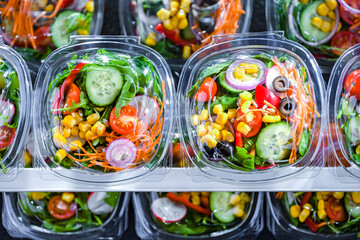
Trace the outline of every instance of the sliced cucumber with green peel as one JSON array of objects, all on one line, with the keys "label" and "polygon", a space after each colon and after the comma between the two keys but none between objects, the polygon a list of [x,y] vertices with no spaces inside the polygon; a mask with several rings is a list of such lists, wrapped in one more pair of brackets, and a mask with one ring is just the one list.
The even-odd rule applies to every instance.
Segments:
[{"label": "sliced cucumber with green peel", "polygon": [[256,143],[256,155],[263,159],[276,160],[286,159],[284,158],[288,157],[291,149],[291,145],[290,143],[292,130],[290,124],[285,122],[279,122],[270,124],[262,129],[258,136]]},{"label": "sliced cucumber with green peel", "polygon": [[213,192],[210,194],[210,198],[209,200],[210,204],[210,208],[214,215],[216,219],[223,223],[229,223],[235,220],[235,217],[232,212],[229,204],[232,193],[230,192]]},{"label": "sliced cucumber with green peel", "polygon": [[51,37],[53,42],[56,47],[60,47],[66,45],[69,41],[69,37],[76,34],[76,31],[70,32],[70,30],[67,23],[69,18],[74,15],[80,15],[80,13],[75,11],[69,10],[67,10],[60,13],[59,13],[51,27]]},{"label": "sliced cucumber with green peel", "polygon": [[92,66],[86,68],[87,73],[86,80],[86,91],[89,99],[94,105],[99,106],[106,106],[111,104],[116,98],[119,95],[123,85],[123,78],[119,70],[115,68],[106,66],[100,66],[96,65]]},{"label": "sliced cucumber with green peel", "polygon": [[359,144],[360,142],[360,117],[357,115],[353,116],[347,121],[347,123],[345,129],[345,134],[347,138],[351,145],[351,146],[355,146]]}]

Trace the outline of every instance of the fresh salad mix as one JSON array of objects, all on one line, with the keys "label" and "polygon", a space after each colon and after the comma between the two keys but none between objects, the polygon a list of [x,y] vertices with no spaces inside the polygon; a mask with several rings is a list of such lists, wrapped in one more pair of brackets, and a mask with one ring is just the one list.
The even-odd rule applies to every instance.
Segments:
[{"label": "fresh salad mix", "polygon": [[277,198],[281,199],[283,208],[288,215],[292,223],[297,227],[307,228],[314,232],[319,232],[339,234],[350,232],[359,232],[360,228],[360,192],[296,192],[294,193],[289,192],[285,193],[278,193]]},{"label": "fresh salad mix", "polygon": [[159,223],[165,231],[178,234],[189,235],[200,234],[225,230],[233,227],[237,225],[247,217],[247,213],[250,207],[252,197],[248,193],[240,192],[185,192],[177,193],[169,192],[159,194],[157,198],[152,203],[151,208],[155,221]]},{"label": "fresh salad mix", "polygon": [[319,116],[312,95],[311,81],[307,78],[307,70],[301,66],[288,55],[284,55],[279,58],[266,54],[262,54],[251,57],[243,55],[234,60],[218,62],[212,64],[200,72],[198,79],[189,91],[186,97],[194,99],[190,103],[193,113],[191,121],[197,136],[195,140],[200,151],[197,155],[198,158],[202,156],[217,166],[234,168],[242,171],[261,170],[281,165],[293,163],[305,155],[311,141],[313,122],[315,115]]},{"label": "fresh salad mix", "polygon": [[360,2],[357,0],[346,0],[342,1],[330,0],[280,0],[276,2],[276,14],[278,18],[278,30],[284,30],[287,38],[294,41],[300,42],[306,46],[314,55],[317,58],[335,59],[343,53],[347,49],[354,45],[360,43],[360,16],[348,10],[342,5],[347,4],[355,7],[360,8]]},{"label": "fresh salad mix", "polygon": [[212,41],[212,36],[220,34],[225,34],[236,33],[238,29],[238,23],[241,15],[245,13],[242,8],[242,0],[236,0],[227,1],[223,0],[169,0],[165,1],[161,0],[132,0],[132,6],[134,11],[136,26],[135,34],[140,36],[143,42],[147,45],[152,47],[166,58],[177,58],[181,57],[187,59],[196,50]]},{"label": "fresh salad mix", "polygon": [[68,43],[70,35],[89,35],[91,26],[92,18],[94,10],[94,0],[30,0],[26,1],[22,0],[5,0],[0,3],[0,18],[1,26],[0,33],[3,37],[4,41],[21,53],[25,60],[44,59],[51,51]]},{"label": "fresh salad mix", "polygon": [[84,192],[80,193],[64,192],[22,192],[18,194],[18,208],[23,214],[21,217],[31,225],[42,227],[54,232],[71,232],[100,227],[109,219],[117,206],[120,193],[100,192],[94,192],[90,193]]},{"label": "fresh salad mix", "polygon": [[150,161],[156,153],[162,136],[165,95],[165,82],[161,82],[159,76],[152,63],[144,56],[131,57],[123,54],[113,53],[101,49],[95,54],[87,55],[80,59],[75,55],[64,71],[58,74],[48,87],[52,95],[50,103],[52,135],[56,150],[52,161],[66,168],[77,167],[82,168],[86,167],[105,172],[119,171],[130,168],[144,165]]}]

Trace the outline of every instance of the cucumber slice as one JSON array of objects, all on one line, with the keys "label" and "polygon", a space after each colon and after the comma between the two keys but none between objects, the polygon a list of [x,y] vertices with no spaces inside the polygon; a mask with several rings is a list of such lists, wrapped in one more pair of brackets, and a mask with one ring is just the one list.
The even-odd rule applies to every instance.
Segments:
[{"label": "cucumber slice", "polygon": [[318,0],[308,5],[302,12],[300,18],[300,28],[302,36],[308,41],[314,42],[318,42],[324,39],[329,35],[332,33],[330,32],[326,33],[321,31],[321,30],[312,25],[312,19],[315,17],[319,17],[323,19],[321,20],[325,20],[330,22],[332,21],[331,19],[327,17],[323,17],[318,14],[317,11],[318,6],[325,2],[323,1],[325,0]]},{"label": "cucumber slice", "polygon": [[231,192],[212,192],[210,195],[210,200],[209,198],[210,204],[210,208],[212,211],[214,215],[220,222],[225,223],[229,223],[235,220],[235,217],[232,212],[229,205],[230,199],[230,198],[232,194]]},{"label": "cucumber slice", "polygon": [[99,106],[106,106],[112,103],[116,98],[119,94],[123,85],[123,78],[120,72],[116,68],[105,66],[101,66],[97,65],[95,66],[91,66],[86,68],[87,73],[86,80],[86,91],[89,99],[94,105]]},{"label": "cucumber slice", "polygon": [[351,145],[351,146],[355,146],[359,144],[360,142],[360,117],[357,115],[353,116],[348,120],[348,121],[346,125],[345,132],[345,134],[347,138]]},{"label": "cucumber slice", "polygon": [[51,37],[53,42],[56,47],[60,47],[66,45],[69,41],[69,37],[72,35],[76,35],[76,31],[70,32],[69,28],[67,23],[70,18],[72,18],[72,15],[81,15],[77,11],[67,10],[60,13],[59,13],[51,27]]},{"label": "cucumber slice", "polygon": [[264,159],[279,160],[286,158],[290,152],[289,141],[291,138],[291,127],[289,123],[283,122],[276,122],[278,123],[273,123],[262,129],[260,133],[256,142],[256,153],[259,157]]},{"label": "cucumber slice", "polygon": [[224,91],[229,93],[231,94],[235,94],[237,95],[244,91],[243,90],[239,90],[234,88],[227,83],[225,77],[225,72],[221,72],[218,77],[219,81],[219,82],[221,86]]}]

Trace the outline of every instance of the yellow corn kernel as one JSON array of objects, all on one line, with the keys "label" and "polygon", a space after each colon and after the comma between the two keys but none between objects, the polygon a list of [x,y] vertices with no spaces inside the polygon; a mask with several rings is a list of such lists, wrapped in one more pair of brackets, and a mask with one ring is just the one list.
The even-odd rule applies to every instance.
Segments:
[{"label": "yellow corn kernel", "polygon": [[229,204],[234,205],[235,205],[240,202],[241,198],[240,198],[239,194],[232,194],[229,201]]},{"label": "yellow corn kernel", "polygon": [[233,73],[234,78],[239,79],[243,79],[245,76],[245,69],[240,67],[239,67],[235,68],[235,69]]},{"label": "yellow corn kernel", "polygon": [[78,29],[77,31],[78,35],[89,35],[89,31],[86,29]]},{"label": "yellow corn kernel", "polygon": [[77,140],[73,141],[72,140],[69,144],[70,149],[71,151],[75,151],[82,147],[82,145],[81,141]]},{"label": "yellow corn kernel", "polygon": [[325,3],[329,9],[330,10],[335,10],[337,6],[337,1],[335,0],[325,0]]},{"label": "yellow corn kernel", "polygon": [[323,209],[325,209],[325,204],[324,200],[319,200],[318,203],[318,210]]},{"label": "yellow corn kernel", "polygon": [[320,29],[321,31],[326,33],[331,31],[332,27],[331,22],[327,21],[323,21],[323,24],[322,24]]},{"label": "yellow corn kernel", "polygon": [[164,8],[161,8],[157,13],[157,17],[163,21],[164,21],[168,20],[170,16],[170,12]]},{"label": "yellow corn kernel", "polygon": [[298,205],[292,205],[290,208],[290,214],[292,218],[298,218],[300,214],[300,206]]},{"label": "yellow corn kernel", "polygon": [[181,9],[186,13],[188,13],[190,10],[190,4],[184,3],[184,1],[182,1],[180,6],[180,10]]},{"label": "yellow corn kernel", "polygon": [[206,135],[207,133],[207,131],[204,125],[200,125],[198,126],[197,127],[197,133],[199,137],[202,137]]},{"label": "yellow corn kernel", "polygon": [[360,192],[352,192],[351,195],[352,195],[352,199],[354,203],[359,204],[360,202]]},{"label": "yellow corn kernel", "polygon": [[66,139],[67,138],[71,136],[71,130],[73,129],[66,127],[65,127],[63,131],[63,135]]},{"label": "yellow corn kernel", "polygon": [[330,11],[328,14],[328,17],[333,20],[336,20],[336,13],[334,11]]},{"label": "yellow corn kernel", "polygon": [[170,21],[170,22],[174,29],[176,29],[179,23],[179,19],[175,16],[171,18]]},{"label": "yellow corn kernel", "polygon": [[323,198],[321,192],[316,192],[316,196],[317,200],[323,200]]},{"label": "yellow corn kernel", "polygon": [[211,122],[209,121],[205,123],[205,129],[208,131],[212,130]]},{"label": "yellow corn kernel", "polygon": [[209,116],[208,110],[204,109],[203,109],[200,114],[200,120],[207,120]]},{"label": "yellow corn kernel", "polygon": [[178,19],[182,19],[186,18],[186,14],[183,9],[180,9],[177,13],[177,15],[176,15]]},{"label": "yellow corn kernel", "polygon": [[236,117],[237,111],[236,109],[229,109],[228,112],[228,118],[231,119]]},{"label": "yellow corn kernel", "polygon": [[360,143],[356,148],[356,154],[360,154]]},{"label": "yellow corn kernel", "polygon": [[97,135],[90,131],[87,131],[85,135],[85,138],[89,140],[95,140],[97,137]]},{"label": "yellow corn kernel", "polygon": [[238,218],[243,217],[244,213],[244,209],[243,209],[241,204],[236,204],[234,208],[233,209],[234,213],[233,211],[234,216],[238,217],[240,217]]},{"label": "yellow corn kernel", "polygon": [[281,116],[279,115],[271,116],[273,115],[265,115],[264,117],[263,115],[262,121],[268,123],[273,123],[281,121]]},{"label": "yellow corn kernel", "polygon": [[[340,21],[338,27],[337,32],[339,32],[340,31],[342,27],[342,23]],[[335,22],[334,25],[335,27]]]},{"label": "yellow corn kernel", "polygon": [[94,2],[93,1],[89,1],[89,3],[88,1],[85,7],[86,11],[89,12],[93,12],[94,10]]},{"label": "yellow corn kernel", "polygon": [[227,130],[222,130],[221,134],[222,132],[223,141],[234,142],[235,139],[234,138],[233,134]]},{"label": "yellow corn kernel", "polygon": [[65,158],[67,154],[67,152],[63,149],[59,149],[56,153],[55,155],[57,158],[59,162]]},{"label": "yellow corn kernel", "polygon": [[323,3],[319,5],[317,9],[317,12],[319,15],[325,17],[323,16],[327,16],[327,15],[330,10],[326,4],[324,3]]},{"label": "yellow corn kernel", "polygon": [[95,133],[99,136],[101,136],[105,133],[106,129],[106,126],[103,124],[101,122],[97,128],[97,132]]},{"label": "yellow corn kernel", "polygon": [[308,4],[310,0],[300,0],[300,2],[304,4]]},{"label": "yellow corn kernel", "polygon": [[216,147],[217,143],[218,143],[216,139],[210,134],[206,134],[203,138],[203,140],[207,145],[209,148],[213,148]]},{"label": "yellow corn kernel", "polygon": [[304,222],[306,218],[310,215],[310,210],[304,208],[301,212],[299,216],[299,220],[300,222]]},{"label": "yellow corn kernel", "polygon": [[78,126],[79,130],[85,133],[91,129],[91,126],[88,122],[84,121],[82,122],[80,122]]},{"label": "yellow corn kernel", "polygon": [[323,20],[319,17],[314,17],[312,20],[311,24],[316,27],[320,29],[323,23]]},{"label": "yellow corn kernel", "polygon": [[43,192],[32,192],[31,195],[32,199],[35,200],[40,200],[44,199],[47,195],[47,193]]},{"label": "yellow corn kernel", "polygon": [[80,115],[78,112],[73,112],[75,113],[71,113],[71,114],[74,118],[76,121],[76,125],[77,125],[81,122],[83,121],[83,117],[81,116]]},{"label": "yellow corn kernel", "polygon": [[333,194],[334,198],[338,199],[342,199],[344,196],[344,192],[334,192]]},{"label": "yellow corn kernel", "polygon": [[64,192],[62,195],[61,199],[66,202],[69,203],[70,203],[74,200],[75,196],[73,193],[69,192]]},{"label": "yellow corn kernel", "polygon": [[330,192],[321,192],[322,198],[322,199],[326,201],[327,200],[331,197],[332,193]]},{"label": "yellow corn kernel", "polygon": [[172,24],[171,23],[170,19],[168,19],[164,21],[163,24],[163,25],[166,29],[171,31],[175,29],[174,28]]},{"label": "yellow corn kernel", "polygon": [[313,210],[313,208],[311,204],[310,203],[306,203],[303,207],[303,208],[308,210],[311,211]]},{"label": "yellow corn kernel", "polygon": [[242,200],[247,203],[251,202],[251,199],[249,195],[245,192],[242,192],[239,194],[241,199]]},{"label": "yellow corn kernel", "polygon": [[228,114],[223,112],[219,112],[221,113],[218,113],[216,118],[216,122],[221,125],[225,125],[227,123],[228,119]]},{"label": "yellow corn kernel", "polygon": [[101,125],[100,121],[97,121],[91,128],[91,133],[92,131],[95,135],[96,134],[98,126],[99,126],[100,123]]},{"label": "yellow corn kernel", "polygon": [[54,9],[54,5],[53,4],[49,4],[43,9],[47,12],[52,12]]},{"label": "yellow corn kernel", "polygon": [[248,114],[247,112],[245,116],[246,122],[251,122],[254,118],[255,116],[253,112],[248,112]]},{"label": "yellow corn kernel", "polygon": [[241,106],[241,110],[244,114],[245,113],[249,110],[250,105],[251,107],[252,101],[248,100],[249,101],[245,101]]},{"label": "yellow corn kernel", "polygon": [[251,128],[244,122],[240,122],[237,126],[237,129],[236,130],[244,135],[246,135],[250,132]]},{"label": "yellow corn kernel", "polygon": [[83,139],[85,138],[86,133],[82,131],[79,132],[79,137]]},{"label": "yellow corn kernel", "polygon": [[25,162],[25,166],[30,166],[32,162],[32,157],[28,151],[26,150],[23,155],[23,161]]},{"label": "yellow corn kernel", "polygon": [[222,134],[219,130],[215,129],[214,129],[209,132],[209,133],[213,135],[218,141],[221,141],[222,139]]},{"label": "yellow corn kernel", "polygon": [[77,137],[79,134],[79,130],[78,126],[74,126],[71,130],[71,134],[72,136]]},{"label": "yellow corn kernel", "polygon": [[178,11],[179,3],[175,1],[171,1],[173,2],[170,2],[170,16],[172,16],[176,15]]},{"label": "yellow corn kernel", "polygon": [[210,196],[210,192],[201,192],[201,195],[207,197],[209,197]]},{"label": "yellow corn kernel", "polygon": [[320,209],[320,211],[319,209],[317,213],[319,218],[320,219],[324,219],[327,215],[326,211],[324,210],[326,209]]},{"label": "yellow corn kernel", "polygon": [[188,22],[187,18],[184,18],[180,20],[178,24],[178,29],[182,30],[186,28],[188,26]]},{"label": "yellow corn kernel", "polygon": [[255,64],[247,64],[246,69],[245,67],[245,72],[248,74],[253,74],[258,72],[259,71],[259,67]]},{"label": "yellow corn kernel", "polygon": [[62,146],[66,144],[67,143],[66,138],[62,135],[58,133],[55,133],[53,136],[54,140],[57,145]]},{"label": "yellow corn kernel", "polygon": [[212,124],[212,128],[219,130],[222,130],[224,127],[224,125],[220,124],[215,122],[215,123]]},{"label": "yellow corn kernel", "polygon": [[193,204],[197,206],[200,206],[200,199],[199,195],[192,195],[191,198]]},{"label": "yellow corn kernel", "polygon": [[62,121],[62,125],[66,127],[71,128],[74,126],[75,126],[76,122],[75,118],[74,117],[70,115],[66,115]]},{"label": "yellow corn kernel", "polygon": [[183,49],[182,58],[186,59],[190,57],[191,55],[191,47],[189,46],[184,46]]},{"label": "yellow corn kernel", "polygon": [[200,122],[200,118],[198,114],[196,114],[192,116],[192,122],[194,126],[198,126]]},{"label": "yellow corn kernel", "polygon": [[90,115],[87,117],[87,122],[92,125],[97,122],[100,118],[100,117],[99,113],[95,113]]},{"label": "yellow corn kernel", "polygon": [[191,196],[199,196],[200,194],[200,192],[191,192],[191,194],[190,192]]},{"label": "yellow corn kernel", "polygon": [[223,109],[221,104],[218,104],[214,106],[213,110],[214,114],[219,114],[217,113],[223,112]]},{"label": "yellow corn kernel", "polygon": [[147,37],[145,41],[145,44],[149,46],[155,46],[156,44],[156,36],[155,38],[150,35],[153,33],[150,33]]},{"label": "yellow corn kernel", "polygon": [[245,91],[241,93],[240,92],[239,97],[242,99],[240,100],[247,101],[248,101],[252,100],[252,94],[250,92],[246,91]]}]

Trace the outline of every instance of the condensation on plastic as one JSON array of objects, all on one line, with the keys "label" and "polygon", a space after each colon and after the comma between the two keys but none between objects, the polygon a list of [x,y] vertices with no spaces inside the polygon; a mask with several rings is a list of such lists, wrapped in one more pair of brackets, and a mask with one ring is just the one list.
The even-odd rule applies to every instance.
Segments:
[{"label": "condensation on plastic", "polygon": [[19,82],[19,103],[20,109],[17,109],[20,113],[13,143],[8,147],[7,153],[3,156],[1,158],[2,161],[7,170],[5,174],[0,170],[0,181],[10,181],[14,179],[19,172],[23,169],[24,165],[23,158],[22,160],[25,141],[25,137],[28,133],[30,125],[30,116],[31,100],[32,88],[30,76],[29,71],[24,60],[22,58],[16,51],[4,44],[2,37],[0,35],[0,56],[12,70],[16,72]]},{"label": "condensation on plastic", "polygon": [[231,228],[222,231],[200,234],[202,235],[188,235],[185,237],[184,235],[171,233],[164,230],[162,228],[154,219],[151,209],[151,202],[157,198],[157,193],[133,193],[133,203],[135,214],[135,229],[138,237],[145,240],[158,239],[164,240],[167,239],[214,239],[220,240],[233,239],[255,239],[263,229],[264,225],[263,206],[263,193],[252,193],[251,198],[252,198],[246,219],[242,221],[237,225]]},{"label": "condensation on plastic", "polygon": [[[136,30],[136,21],[135,19],[137,15],[132,9],[131,2],[134,0],[119,0],[119,15],[122,34],[127,35],[137,35]],[[243,0],[241,1],[243,9],[246,13],[241,15],[239,22],[239,27],[237,31],[239,33],[247,33],[250,27],[252,14],[253,0]],[[186,61],[185,59],[181,59],[180,55],[178,59],[166,59],[169,64],[171,68],[176,74],[180,74],[181,70],[183,67]]]},{"label": "condensation on plastic", "polygon": [[[104,183],[114,184],[120,182],[129,181],[141,178],[148,174],[160,166],[163,167],[155,171],[157,175],[146,179],[150,181],[159,181],[169,169],[167,166],[167,161],[171,161],[171,154],[168,158],[168,149],[172,139],[174,120],[174,94],[175,90],[173,84],[170,70],[164,59],[156,52],[150,48],[140,44],[139,38],[135,37],[103,36],[73,36],[69,44],[54,51],[45,61],[40,67],[36,82],[34,106],[33,125],[36,151],[37,155],[35,163],[35,167],[43,179],[58,179],[59,176],[78,183],[99,185],[103,186]],[[53,80],[56,75],[67,67],[67,63],[72,62],[73,55],[76,54],[79,59],[86,54],[91,55],[95,54],[100,48],[118,54],[123,54],[134,57],[139,56],[144,56],[151,61],[159,76],[161,82],[165,82],[165,86],[166,100],[164,105],[162,137],[157,147],[157,151],[153,158],[142,166],[132,168],[117,172],[106,173],[87,168],[83,170],[81,167],[68,169],[59,166],[51,167],[52,161],[48,161],[56,152],[52,142],[50,123],[51,115],[48,110],[51,108],[49,101],[50,94],[48,90],[49,83]]]},{"label": "condensation on plastic", "polygon": [[[311,177],[318,174],[320,167],[324,165],[322,148],[324,147],[322,143],[325,129],[325,113],[324,113],[326,98],[324,83],[319,67],[310,52],[298,43],[289,41],[283,37],[282,32],[276,32],[272,33],[254,33],[234,35],[216,36],[212,44],[196,52],[187,62],[182,72],[178,90],[178,103],[177,114],[178,129],[181,129],[181,136],[180,140],[183,145],[190,145],[196,155],[191,160],[195,168],[188,168],[188,175],[208,177],[231,184],[238,184],[239,182],[254,183],[273,181],[280,181],[285,178],[294,176],[301,173],[306,168],[311,171],[306,174],[299,175],[299,177]],[[311,131],[312,138],[306,155],[295,163],[280,167],[276,167],[269,169],[256,172],[245,172],[220,166],[216,163],[208,160],[203,154],[199,154],[200,150],[196,140],[196,130],[191,122],[191,117],[194,113],[194,101],[185,97],[188,92],[202,71],[213,64],[225,60],[236,59],[240,56],[253,56],[264,53],[276,56],[286,54],[297,62],[298,66],[306,68],[313,99],[321,118],[315,116],[313,119],[313,127]],[[186,155],[190,158],[188,150]]]},{"label": "condensation on plastic", "polygon": [[[128,226],[128,213],[130,198],[131,197],[130,193],[121,193],[116,207],[109,217],[101,226],[93,228],[70,232],[62,232],[56,233],[51,231],[40,225],[36,225],[34,221],[31,221],[23,216],[24,214],[18,204],[18,193],[3,193],[2,222],[9,235],[15,238],[28,238],[36,240],[40,239],[45,240],[52,239],[57,240],[66,239],[70,240],[85,239],[103,239],[116,240],[121,238]],[[37,218],[37,223],[40,223]]]},{"label": "condensation on plastic", "polygon": [[321,232],[315,233],[308,229],[303,228],[299,228],[294,225],[289,218],[288,213],[286,213],[282,207],[281,201],[276,198],[276,193],[268,192],[266,194],[266,200],[267,204],[266,211],[266,224],[267,228],[273,235],[276,239],[303,240],[301,239],[316,240],[328,239],[333,240],[348,240],[357,238],[357,233],[336,234],[332,234],[322,233]]},{"label": "condensation on plastic", "polygon": [[360,68],[360,43],[343,53],[336,63],[331,74],[328,87],[328,99],[327,120],[328,132],[327,137],[329,144],[327,151],[327,159],[332,162],[333,166],[341,166],[345,171],[340,171],[336,167],[334,171],[340,181],[347,182],[354,182],[359,180],[360,176],[360,166],[354,162],[346,146],[346,138],[343,131],[340,127],[342,123],[337,117],[341,106],[342,93],[344,92],[344,83],[347,76],[353,71]]}]

